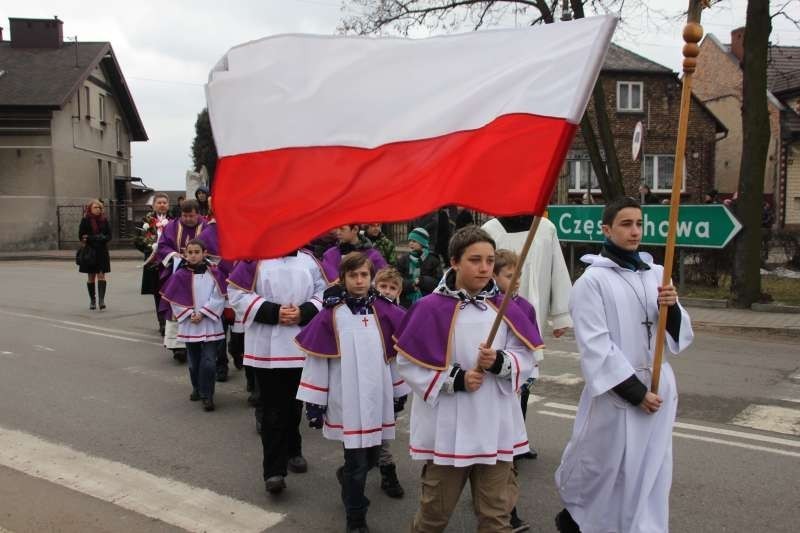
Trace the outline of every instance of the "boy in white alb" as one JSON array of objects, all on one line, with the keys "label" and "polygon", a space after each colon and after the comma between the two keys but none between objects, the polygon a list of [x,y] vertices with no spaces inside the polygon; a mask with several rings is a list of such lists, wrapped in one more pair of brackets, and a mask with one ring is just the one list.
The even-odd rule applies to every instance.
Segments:
[{"label": "boy in white alb", "polygon": [[302,416],[302,403],[295,399],[306,355],[294,344],[294,338],[322,307],[322,297],[326,284],[316,260],[304,249],[281,258],[257,261],[243,261],[238,264],[228,278],[229,298],[245,328],[243,363],[253,372],[260,393],[261,433],[265,489],[272,494],[280,493],[286,486],[287,471],[302,473],[307,471],[307,463],[302,454],[302,443],[299,427]]},{"label": "boy in white alb", "polygon": [[208,264],[205,257],[206,249],[202,241],[194,239],[187,243],[184,253],[185,258],[163,287],[161,293],[162,298],[171,305],[173,315],[178,323],[177,339],[186,344],[189,372],[193,390],[190,396],[191,401],[201,400],[205,411],[214,411],[214,396],[217,352],[224,337],[222,314],[226,304],[225,277],[215,266]]},{"label": "boy in white alb", "polygon": [[689,316],[678,302],[674,285],[662,286],[663,267],[655,264],[649,254],[637,252],[642,236],[642,209],[634,198],[622,198],[605,205],[602,221],[602,230],[606,238],[599,255],[587,255],[581,258],[588,266],[573,288],[570,307],[585,385],[581,395],[572,436],[565,449],[555,476],[558,490],[565,507],[556,518],[557,529],[564,533],[602,533],[611,532],[638,533],[667,532],[669,528],[669,495],[672,478],[672,430],[676,415],[678,399],[675,376],[666,356],[662,362],[660,386],[657,394],[650,391],[655,340],[655,325],[658,321],[660,303],[667,306],[666,329],[666,346],[674,355],[688,347],[694,338]]},{"label": "boy in white alb", "polygon": [[495,248],[493,240],[481,229],[469,225],[455,233],[449,244],[450,267],[436,291],[415,303],[408,312],[396,336],[399,372],[415,394],[412,404],[410,450],[413,458],[426,461],[422,471],[422,498],[411,529],[415,532],[438,532],[444,530],[466,482],[470,482],[479,531],[509,532],[510,512],[517,502],[518,486],[512,467],[513,457],[527,452],[529,448],[517,392],[533,367],[533,351],[542,344],[538,331],[516,305],[509,305],[491,348],[484,344],[502,301],[492,277]]},{"label": "boy in white alb", "polygon": [[337,477],[342,487],[342,498],[346,511],[347,531],[367,533],[366,517],[369,501],[364,494],[367,472],[377,464],[382,440],[393,439],[395,435],[394,398],[408,394],[408,387],[395,376],[394,351],[392,347],[392,337],[403,316],[402,309],[380,296],[370,287],[375,268],[365,253],[353,252],[343,258],[339,272],[340,295],[326,298],[325,307],[297,337],[296,342],[308,356],[296,398],[307,402],[307,414],[313,427],[322,427],[325,438],[342,442],[344,447],[344,465],[337,470]]}]

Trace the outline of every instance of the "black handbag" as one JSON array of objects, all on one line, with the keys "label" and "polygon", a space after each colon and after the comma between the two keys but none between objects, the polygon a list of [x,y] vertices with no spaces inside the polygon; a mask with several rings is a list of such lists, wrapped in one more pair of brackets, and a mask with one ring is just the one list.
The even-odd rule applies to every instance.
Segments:
[{"label": "black handbag", "polygon": [[96,251],[92,247],[88,245],[84,245],[77,250],[76,255],[76,264],[80,267],[87,269],[91,269],[95,267],[97,262]]}]

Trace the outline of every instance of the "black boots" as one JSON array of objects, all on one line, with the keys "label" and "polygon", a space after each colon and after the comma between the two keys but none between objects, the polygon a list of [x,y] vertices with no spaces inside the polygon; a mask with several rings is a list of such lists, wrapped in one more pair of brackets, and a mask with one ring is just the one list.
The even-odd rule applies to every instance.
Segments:
[{"label": "black boots", "polygon": [[87,282],[87,288],[90,298],[90,303],[89,310],[96,310],[96,301],[95,286],[94,282]]},{"label": "black boots", "polygon": [[394,464],[380,465],[381,481],[381,488],[389,497],[396,498],[401,498],[404,494],[404,490],[400,484],[396,474],[396,467]]},{"label": "black boots", "polygon": [[573,519],[568,510],[564,509],[555,517],[555,523],[557,530],[561,533],[580,533],[580,529],[577,523]]},{"label": "black boots", "polygon": [[107,282],[104,280],[97,280],[98,295],[98,299],[99,309],[102,310],[106,308],[106,306],[104,302],[104,298],[106,293]]}]

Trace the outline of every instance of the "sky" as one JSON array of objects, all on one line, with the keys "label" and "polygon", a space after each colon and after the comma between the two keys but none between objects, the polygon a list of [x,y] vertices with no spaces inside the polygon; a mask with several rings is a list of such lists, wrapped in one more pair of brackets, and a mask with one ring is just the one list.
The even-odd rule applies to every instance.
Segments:
[{"label": "sky", "polygon": [[[132,174],[154,189],[179,190],[185,188],[185,174],[192,166],[190,149],[196,117],[205,105],[204,86],[211,68],[232,46],[270,35],[285,33],[334,34],[342,16],[356,9],[337,0],[171,0],[167,1],[139,0],[135,2],[115,0],[70,2],[48,0],[30,1],[4,0],[0,9],[0,26],[7,28],[3,38],[8,38],[8,17],[62,19],[65,39],[77,36],[79,41],[110,41],[120,64],[149,137],[149,141],[132,143]],[[651,9],[628,9],[614,39],[616,43],[676,71],[680,69],[683,23],[677,16],[688,4],[688,0],[647,0],[639,3]],[[702,14],[705,33],[713,33],[724,43],[730,42],[730,30],[745,24],[746,0],[727,0]],[[800,46],[800,31],[789,21],[781,17],[773,20],[772,43]],[[510,15],[502,18],[499,28],[525,25],[525,19]],[[800,0],[792,0],[786,11],[800,19]],[[784,4],[787,0],[772,0],[773,7]]]}]

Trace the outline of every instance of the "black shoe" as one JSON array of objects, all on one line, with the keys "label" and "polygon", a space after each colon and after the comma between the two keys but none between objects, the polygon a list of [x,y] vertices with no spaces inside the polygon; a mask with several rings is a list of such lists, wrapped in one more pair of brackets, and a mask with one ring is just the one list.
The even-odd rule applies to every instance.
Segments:
[{"label": "black shoe", "polygon": [[396,474],[396,466],[393,464],[389,464],[380,466],[381,480],[381,488],[390,498],[402,498],[404,494],[404,490],[400,484]]},{"label": "black shoe", "polygon": [[523,454],[521,454],[516,457],[523,459],[536,460],[538,457],[538,451],[531,447],[529,451]]},{"label": "black shoe", "polygon": [[105,303],[101,300],[99,304],[99,309],[102,310],[106,309],[106,307]]},{"label": "black shoe", "polygon": [[243,366],[243,356],[241,355],[233,355],[232,357],[234,364],[235,368],[238,370],[242,370]]},{"label": "black shoe", "polygon": [[95,310],[96,308],[96,303],[93,299],[92,301],[90,301],[89,309],[91,310]]},{"label": "black shoe", "polygon": [[510,522],[511,529],[512,533],[518,533],[530,530],[530,524],[521,519],[517,515],[512,515]]},{"label": "black shoe", "polygon": [[262,425],[261,420],[257,419],[256,420],[256,430],[257,434],[261,435],[262,431]]},{"label": "black shoe", "polygon": [[366,524],[362,524],[364,525],[357,525],[355,526],[347,525],[346,533],[369,533],[370,530]]},{"label": "black shoe", "polygon": [[308,469],[308,465],[306,460],[303,456],[299,455],[298,456],[290,457],[288,460],[287,466],[288,470],[294,473],[305,473]]},{"label": "black shoe", "polygon": [[173,349],[173,359],[179,363],[186,363],[187,359],[186,351],[187,350],[178,348],[179,349]]},{"label": "black shoe", "polygon": [[283,491],[286,487],[285,479],[284,476],[277,475],[269,477],[265,481],[265,490],[272,494],[278,494]]},{"label": "black shoe", "polygon": [[89,310],[96,310],[96,293],[95,282],[90,282],[92,283],[87,282],[87,290],[90,297],[90,303]]},{"label": "black shoe", "polygon": [[247,402],[250,407],[256,407],[258,404],[259,398],[258,400],[258,395],[253,392],[252,392],[248,395]]},{"label": "black shoe", "polygon": [[216,372],[216,381],[219,382],[226,382],[228,379],[228,370],[227,366],[223,368],[218,368]]},{"label": "black shoe", "polygon": [[215,405],[213,401],[213,399],[204,399],[206,398],[202,399],[202,404],[204,411],[210,412],[215,410]]},{"label": "black shoe", "polygon": [[580,529],[577,523],[573,519],[570,514],[565,508],[555,517],[555,525],[557,529],[560,533],[580,533]]},{"label": "black shoe", "polygon": [[335,475],[337,480],[341,487],[342,484],[343,486],[343,466],[341,466],[337,468]]},{"label": "black shoe", "polygon": [[198,391],[193,391],[190,395],[189,397],[190,401],[198,401],[201,399]]}]

